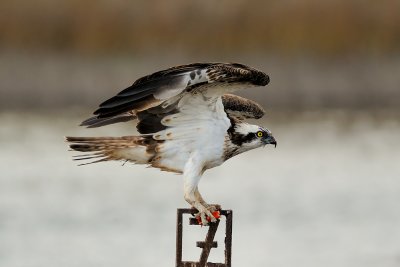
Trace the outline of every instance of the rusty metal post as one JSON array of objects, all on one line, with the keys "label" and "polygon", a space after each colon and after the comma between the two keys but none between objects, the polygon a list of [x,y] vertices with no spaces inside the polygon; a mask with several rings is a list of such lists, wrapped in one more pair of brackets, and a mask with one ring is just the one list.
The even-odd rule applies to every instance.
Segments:
[{"label": "rusty metal post", "polygon": [[[215,222],[208,225],[209,229],[205,239],[205,241],[200,241],[196,242],[196,246],[203,249],[202,250],[199,261],[198,262],[186,261],[182,261],[182,250],[183,228],[183,214],[191,214],[193,215],[197,213],[197,209],[177,209],[177,223],[176,227],[177,231],[176,240],[176,267],[231,267],[232,243],[232,210],[220,210],[220,215],[226,217],[225,238],[225,248],[224,252],[225,256],[225,263],[216,263],[208,262],[208,257],[212,248],[216,248],[218,245],[214,238],[219,225],[220,219]],[[199,225],[196,219],[193,217],[189,219],[189,225]]]}]

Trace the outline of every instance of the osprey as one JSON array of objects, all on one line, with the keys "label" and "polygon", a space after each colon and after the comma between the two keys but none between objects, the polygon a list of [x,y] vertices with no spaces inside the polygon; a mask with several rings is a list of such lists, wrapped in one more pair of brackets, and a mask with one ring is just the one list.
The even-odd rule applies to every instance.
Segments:
[{"label": "osprey", "polygon": [[220,205],[208,205],[203,199],[198,188],[198,183],[205,170],[218,166],[230,158],[243,152],[269,144],[277,145],[276,141],[269,130],[263,127],[246,123],[243,119],[259,119],[264,115],[264,111],[260,105],[251,100],[230,94],[238,89],[262,86],[269,84],[269,76],[258,70],[238,63],[196,63],[169,68],[138,79],[132,85],[101,104],[92,117],[82,122],[81,125],[91,128],[133,120],[137,121],[136,126],[140,135],[117,137],[66,137],[71,149],[81,152],[91,152],[74,158],[78,160],[94,159],[92,163],[113,160],[129,161],[138,164],[146,164],[164,171],[184,174],[184,199],[199,212],[197,216],[202,224],[207,224],[207,220],[216,221],[216,212]]}]

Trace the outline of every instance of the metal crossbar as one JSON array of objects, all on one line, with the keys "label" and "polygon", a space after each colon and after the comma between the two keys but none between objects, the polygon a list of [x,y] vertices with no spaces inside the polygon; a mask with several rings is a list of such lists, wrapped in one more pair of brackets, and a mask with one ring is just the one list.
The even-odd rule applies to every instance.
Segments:
[{"label": "metal crossbar", "polygon": [[[231,267],[232,239],[232,210],[220,210],[220,215],[226,217],[225,238],[225,248],[224,252],[225,256],[225,263],[216,263],[208,262],[208,259],[211,249],[218,247],[218,243],[214,239],[217,230],[219,225],[220,219],[213,223],[210,222],[208,225],[209,229],[206,236],[205,240],[196,242],[197,247],[202,248],[202,251],[198,262],[188,261],[182,261],[182,250],[183,228],[183,214],[191,214],[193,215],[197,213],[197,209],[177,209],[177,220],[176,251],[176,267]],[[189,225],[199,225],[198,221],[193,217],[189,219]]]}]

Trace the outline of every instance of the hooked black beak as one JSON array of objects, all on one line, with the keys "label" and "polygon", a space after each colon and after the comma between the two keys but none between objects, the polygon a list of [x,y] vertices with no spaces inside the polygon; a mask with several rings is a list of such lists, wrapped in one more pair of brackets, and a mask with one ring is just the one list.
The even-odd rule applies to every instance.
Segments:
[{"label": "hooked black beak", "polygon": [[275,138],[271,135],[270,137],[269,135],[269,137],[265,139],[265,144],[271,144],[275,146],[276,149],[277,143],[277,142]]},{"label": "hooked black beak", "polygon": [[277,143],[275,139],[274,142],[273,140],[270,144],[274,145],[275,149],[277,145]]}]

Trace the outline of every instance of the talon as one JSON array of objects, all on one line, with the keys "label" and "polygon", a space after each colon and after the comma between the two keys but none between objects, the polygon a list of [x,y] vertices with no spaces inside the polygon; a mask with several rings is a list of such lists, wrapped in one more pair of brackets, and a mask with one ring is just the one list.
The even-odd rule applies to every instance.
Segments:
[{"label": "talon", "polygon": [[212,213],[217,212],[215,211],[219,211],[221,210],[221,206],[217,204],[212,204],[208,205],[207,209]]},{"label": "talon", "polygon": [[215,219],[219,219],[221,217],[220,212],[221,211],[217,210],[213,212],[212,213],[212,214]]},{"label": "talon", "polygon": [[209,219],[208,215],[207,218],[204,212],[200,212],[196,214],[195,217],[196,218],[199,225],[203,225],[204,226],[208,225],[208,220],[209,222],[208,217]]},{"label": "talon", "polygon": [[209,222],[216,222],[220,217],[220,212],[221,208],[220,205],[214,205],[216,204],[211,205],[207,204],[202,198],[199,192],[195,190],[195,196],[191,196],[190,194],[185,194],[185,198],[188,203],[192,205],[192,208],[197,209],[198,213],[194,215],[197,221],[200,225],[208,225]]},{"label": "talon", "polygon": [[[208,222],[216,222],[221,216],[219,211],[215,211],[211,213],[209,210],[207,210],[203,212],[199,212],[195,217],[196,218],[199,225],[203,225],[204,226],[208,225]],[[207,213],[207,217],[206,215]]]}]

